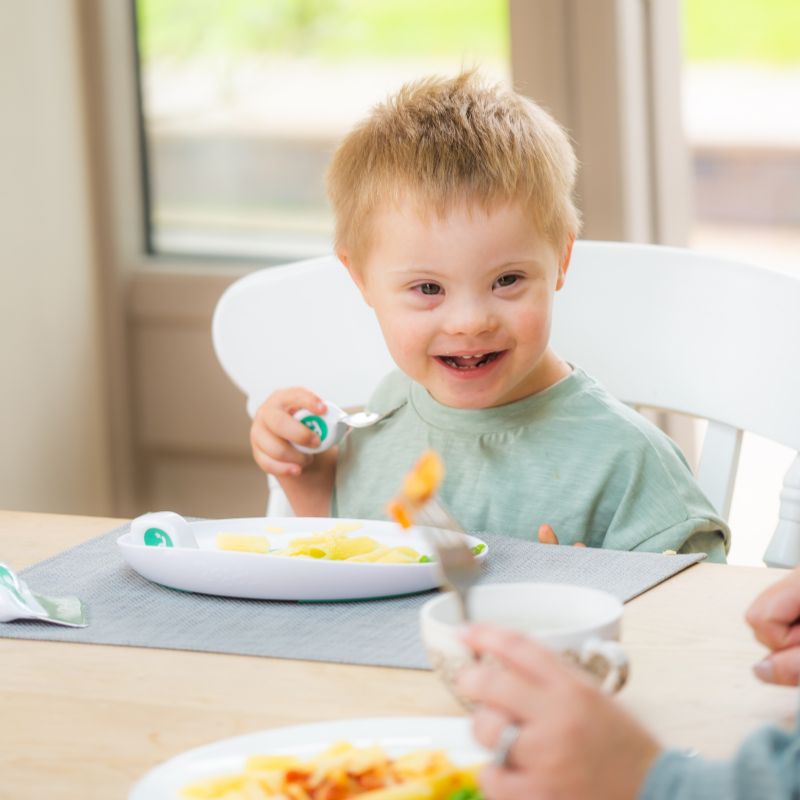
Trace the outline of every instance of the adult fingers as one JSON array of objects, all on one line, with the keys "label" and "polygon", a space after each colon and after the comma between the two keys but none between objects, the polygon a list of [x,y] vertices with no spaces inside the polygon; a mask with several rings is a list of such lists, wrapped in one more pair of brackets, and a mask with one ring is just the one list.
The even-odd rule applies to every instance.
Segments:
[{"label": "adult fingers", "polygon": [[797,686],[800,682],[800,647],[793,647],[785,650],[776,651],[755,665],[754,670],[757,676],[762,680],[768,683],[789,686]]},{"label": "adult fingers", "polygon": [[543,797],[532,785],[532,777],[528,772],[512,770],[495,765],[490,765],[483,768],[479,775],[479,783],[488,800],[518,800],[523,797],[527,800],[536,800]]},{"label": "adult fingers", "polygon": [[495,663],[468,667],[458,676],[458,689],[461,694],[481,705],[490,707],[497,713],[522,721],[531,720],[542,713],[542,705],[548,700],[549,688],[538,681],[518,672],[513,671]]},{"label": "adult fingers", "polygon": [[513,670],[525,676],[531,680],[548,681],[564,672],[566,666],[556,654],[538,642],[520,633],[492,625],[476,624],[469,626],[463,635],[463,642],[475,652],[490,654]]},{"label": "adult fingers", "polygon": [[747,611],[746,619],[752,628],[757,639],[768,647],[775,650],[800,644],[800,625],[797,620],[800,616],[800,570],[794,570],[783,579],[760,594]]},{"label": "adult fingers", "polygon": [[510,715],[491,707],[485,706],[479,706],[472,716],[472,730],[475,740],[484,747],[491,750],[496,747],[504,729],[514,721]]}]

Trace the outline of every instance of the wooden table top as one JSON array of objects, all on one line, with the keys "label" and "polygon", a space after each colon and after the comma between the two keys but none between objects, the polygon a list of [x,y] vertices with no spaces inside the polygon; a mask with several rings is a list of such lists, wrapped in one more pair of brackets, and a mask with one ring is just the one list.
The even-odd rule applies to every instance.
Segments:
[{"label": "wooden table top", "polygon": [[[462,711],[431,672],[205,653],[0,638],[0,689],[4,723],[0,728],[0,796],[12,798],[107,800],[126,797],[133,782],[154,765],[189,748],[223,738],[267,728],[342,718],[420,715],[460,715]],[[797,690],[763,685],[753,677],[750,666],[764,654],[742,619],[747,606],[760,591],[785,573],[778,570],[701,564],[692,567],[627,604],[622,637],[631,661],[631,679],[619,698],[669,746],[695,747],[712,757],[730,755],[748,732],[765,723],[790,724],[796,710]],[[0,559],[16,571],[122,524],[116,519],[0,511]]]}]

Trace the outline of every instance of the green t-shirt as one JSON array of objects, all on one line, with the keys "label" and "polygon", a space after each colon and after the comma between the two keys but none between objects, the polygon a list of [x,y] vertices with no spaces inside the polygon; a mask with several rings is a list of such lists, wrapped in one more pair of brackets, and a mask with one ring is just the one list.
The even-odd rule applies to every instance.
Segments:
[{"label": "green t-shirt", "polygon": [[667,436],[636,412],[615,399],[582,370],[576,367],[569,376],[546,390],[508,405],[484,409],[456,409],[439,404],[425,388],[396,371],[383,380],[367,406],[374,411],[398,410],[373,427],[353,431],[340,447],[331,512],[337,517],[387,519],[385,507],[420,454],[429,447],[439,452],[447,473],[440,491],[440,500],[467,531],[496,533],[536,541],[538,526],[549,522],[563,545],[582,541],[589,546],[624,550],[706,552],[711,560],[724,562],[730,536],[728,528],[696,484],[681,452]]}]

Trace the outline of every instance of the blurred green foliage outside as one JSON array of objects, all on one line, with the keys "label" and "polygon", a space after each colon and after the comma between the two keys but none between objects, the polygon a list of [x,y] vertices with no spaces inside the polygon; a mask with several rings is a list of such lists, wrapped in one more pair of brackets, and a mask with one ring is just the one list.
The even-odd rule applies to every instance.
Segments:
[{"label": "blurred green foliage outside", "polygon": [[366,58],[409,58],[466,53],[470,59],[507,60],[508,16],[506,0],[136,0],[140,43],[144,60],[162,57],[183,59],[196,56],[277,55],[308,55],[335,60]]},{"label": "blurred green foliage outside", "polygon": [[[500,60],[508,59],[508,12],[506,0],[136,0],[140,29],[140,41],[144,59],[164,57],[229,56],[258,54],[309,55],[335,60],[366,58],[409,58],[467,53],[470,58]],[[800,0],[683,0],[685,52],[688,62],[756,62],[800,66]]]},{"label": "blurred green foliage outside", "polygon": [[784,65],[800,65],[800,0],[683,0],[685,53],[688,62],[749,62]]}]

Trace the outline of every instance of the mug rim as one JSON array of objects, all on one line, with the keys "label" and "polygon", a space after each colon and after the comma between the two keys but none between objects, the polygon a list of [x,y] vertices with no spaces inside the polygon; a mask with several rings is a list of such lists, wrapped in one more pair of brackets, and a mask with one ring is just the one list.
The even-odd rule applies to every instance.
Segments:
[{"label": "mug rim", "polygon": [[[587,595],[596,599],[602,597],[605,602],[611,601],[609,607],[590,621],[578,623],[551,631],[540,636],[533,632],[517,630],[525,635],[545,641],[566,636],[585,635],[619,621],[623,614],[624,604],[618,597],[604,590],[575,584],[539,581],[495,583],[480,584],[472,588],[472,593],[476,594],[489,589],[522,589],[541,588]],[[452,622],[441,619],[438,613],[442,607],[455,602],[454,593],[448,590],[427,601],[420,609],[420,622],[438,625],[450,630],[462,627],[462,622]],[[502,625],[502,622],[494,623],[490,620],[484,620],[480,623]]]}]

